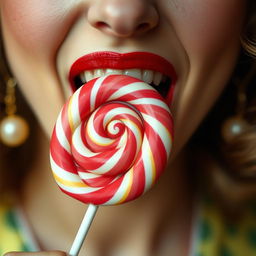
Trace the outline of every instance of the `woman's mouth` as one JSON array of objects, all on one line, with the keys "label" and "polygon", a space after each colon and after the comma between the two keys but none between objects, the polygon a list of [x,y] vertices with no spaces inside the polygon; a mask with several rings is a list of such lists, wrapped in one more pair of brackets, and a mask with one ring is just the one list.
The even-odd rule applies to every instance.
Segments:
[{"label": "woman's mouth", "polygon": [[144,52],[134,52],[122,54],[113,52],[98,52],[86,55],[78,59],[71,67],[69,77],[70,84],[73,92],[91,80],[98,77],[110,74],[117,74],[126,75],[137,78],[152,86],[154,88],[170,103],[172,99],[174,86],[176,84],[177,76],[173,65],[165,59],[155,54]]}]

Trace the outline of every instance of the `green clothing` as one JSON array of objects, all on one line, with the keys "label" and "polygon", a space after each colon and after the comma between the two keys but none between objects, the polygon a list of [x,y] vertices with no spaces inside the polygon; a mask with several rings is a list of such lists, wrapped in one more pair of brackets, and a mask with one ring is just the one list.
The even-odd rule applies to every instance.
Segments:
[{"label": "green clothing", "polygon": [[[239,220],[231,221],[227,218],[224,217],[219,208],[210,200],[202,200],[198,208],[198,213],[195,221],[195,225],[193,235],[193,245],[189,256],[256,256],[256,203],[249,204],[247,209]],[[34,251],[39,250],[32,236],[27,234],[30,233],[25,230],[24,226],[16,208],[12,208],[6,205],[2,205],[0,208],[0,256],[9,251]]]}]

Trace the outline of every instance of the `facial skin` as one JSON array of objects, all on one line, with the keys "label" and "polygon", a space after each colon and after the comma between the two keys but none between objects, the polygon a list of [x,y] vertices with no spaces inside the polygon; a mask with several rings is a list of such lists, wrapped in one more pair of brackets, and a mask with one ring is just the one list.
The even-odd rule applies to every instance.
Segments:
[{"label": "facial skin", "polygon": [[0,3],[3,32],[7,56],[14,74],[46,133],[50,136],[59,111],[70,92],[69,84],[67,79],[70,68],[74,61],[83,55],[97,51],[112,51],[122,53],[140,51],[152,52],[165,58],[173,64],[178,76],[174,99],[171,108],[174,116],[175,128],[175,139],[174,152],[179,152],[205,116],[225,86],[234,66],[240,47],[239,37],[241,33],[246,5],[246,0],[196,0],[192,1],[184,0],[42,0],[1,0]]}]

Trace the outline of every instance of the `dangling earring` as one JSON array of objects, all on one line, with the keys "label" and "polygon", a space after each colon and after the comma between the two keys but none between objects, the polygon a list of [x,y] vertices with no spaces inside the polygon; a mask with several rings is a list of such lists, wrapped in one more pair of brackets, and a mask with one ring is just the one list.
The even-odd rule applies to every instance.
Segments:
[{"label": "dangling earring", "polygon": [[28,137],[29,133],[29,127],[26,121],[21,117],[15,114],[17,110],[16,103],[15,91],[17,83],[15,79],[11,78],[9,78],[6,83],[6,94],[4,98],[5,107],[5,111],[7,116],[2,119],[0,123],[0,138],[1,142],[7,146],[12,147],[17,147],[24,143]]},{"label": "dangling earring", "polygon": [[226,120],[223,123],[221,129],[221,134],[223,139],[227,144],[231,141],[237,136],[241,134],[250,128],[251,126],[246,120],[244,116],[245,116],[247,104],[247,97],[246,90],[248,85],[252,80],[255,75],[256,67],[254,66],[253,66],[245,78],[243,83],[239,82],[237,84],[237,101],[236,114],[230,117]]}]

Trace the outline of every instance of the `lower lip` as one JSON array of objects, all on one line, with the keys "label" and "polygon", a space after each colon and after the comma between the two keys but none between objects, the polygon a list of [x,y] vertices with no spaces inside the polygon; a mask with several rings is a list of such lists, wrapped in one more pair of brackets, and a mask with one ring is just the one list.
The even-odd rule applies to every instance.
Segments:
[{"label": "lower lip", "polygon": [[167,95],[166,99],[169,104],[172,101],[174,88],[177,80],[177,76],[175,70],[173,66],[170,62],[163,58],[155,54],[146,52],[134,52],[126,53],[122,54],[114,52],[96,52],[83,56],[75,61],[70,70],[69,79],[71,86],[73,91],[75,91],[74,78],[86,70],[101,69],[107,69],[105,68],[114,69],[136,69],[134,68],[142,69],[146,69],[150,70],[157,71],[171,78],[171,82],[170,89]]}]

